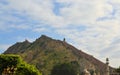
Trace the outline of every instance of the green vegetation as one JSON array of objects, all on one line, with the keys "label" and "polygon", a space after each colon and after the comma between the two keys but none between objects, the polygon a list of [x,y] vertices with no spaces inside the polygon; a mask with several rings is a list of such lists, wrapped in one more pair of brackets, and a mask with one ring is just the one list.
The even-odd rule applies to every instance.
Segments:
[{"label": "green vegetation", "polygon": [[35,69],[35,66],[27,64],[27,63],[23,61],[19,55],[7,54],[8,55],[4,54],[6,55],[3,54],[1,55],[0,56],[0,75],[2,75],[2,73],[6,74],[19,75],[41,75],[41,73],[39,71],[39,69],[38,71],[36,67]]},{"label": "green vegetation", "polygon": [[[72,67],[78,66],[77,67],[77,68],[81,69],[77,71],[81,74],[80,75],[81,75],[82,71],[85,69],[83,68],[87,68],[91,71],[91,75],[93,73],[92,69],[93,71],[94,69],[97,74],[101,74],[101,75],[105,73],[103,68],[107,67],[101,62],[95,58],[91,55],[89,55],[80,50],[77,49],[63,40],[63,41],[53,39],[48,37],[44,35],[41,36],[41,37],[37,39],[33,42],[31,42],[31,43],[27,41],[21,42],[19,42],[8,48],[4,53],[5,54],[10,54],[8,53],[15,54],[19,54],[27,63],[35,65],[39,70],[40,71],[41,71],[43,75],[50,75],[51,73],[51,71],[53,71],[56,65],[66,63],[72,63]],[[24,65],[24,67],[29,68],[32,70],[30,67],[32,66],[27,67],[29,66],[28,65]],[[73,63],[76,63],[76,65],[73,65]],[[29,69],[28,71],[30,71]],[[20,71],[19,73],[21,73]]]},{"label": "green vegetation", "polygon": [[41,72],[40,74],[39,70],[36,69],[35,66],[24,63],[23,63],[19,66],[18,67],[16,74],[17,75],[41,75]]},{"label": "green vegetation", "polygon": [[119,68],[116,69],[116,72],[120,74],[120,65]]},{"label": "green vegetation", "polygon": [[77,65],[76,64],[68,63],[62,63],[64,64],[59,64],[54,66],[51,72],[51,75],[76,75],[80,72],[78,72],[79,70]]}]

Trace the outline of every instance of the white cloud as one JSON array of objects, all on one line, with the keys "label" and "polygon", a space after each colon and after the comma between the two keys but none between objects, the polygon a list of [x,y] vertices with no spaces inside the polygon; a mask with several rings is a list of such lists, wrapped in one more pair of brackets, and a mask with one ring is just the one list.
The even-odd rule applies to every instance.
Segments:
[{"label": "white cloud", "polygon": [[39,27],[41,28],[36,28],[32,31],[37,32],[43,32],[48,31],[47,28],[43,28]]},{"label": "white cloud", "polygon": [[21,29],[29,29],[30,27],[26,25],[16,25],[18,26],[14,25],[10,25],[10,28]]},{"label": "white cloud", "polygon": [[[26,15],[30,18],[40,21],[41,24],[29,25],[29,23],[24,25],[25,24],[15,25],[13,24],[9,26],[2,28],[5,24],[1,22],[0,23],[0,29],[4,29],[8,27],[13,28],[22,28],[20,29],[29,28],[33,30],[31,31],[42,32],[47,30],[50,29],[46,27],[46,26],[54,28],[57,33],[66,37],[72,40],[78,48],[84,50],[84,51],[94,55],[99,58],[103,59],[103,57],[107,57],[107,56],[112,58],[112,50],[114,53],[114,49],[118,51],[120,51],[118,46],[119,46],[120,43],[114,44],[114,42],[112,41],[116,40],[116,36],[118,40],[120,36],[119,31],[120,33],[120,16],[120,1],[118,0],[109,0],[111,1],[105,0],[62,0],[27,0],[23,1],[19,0],[9,0],[9,5],[6,5],[5,8],[3,4],[2,7],[5,12],[9,12],[11,10],[15,10],[20,14],[24,14],[26,17]],[[54,1],[59,2],[57,3],[63,4],[63,6],[59,8],[59,14],[61,15],[56,15],[53,10],[55,5],[54,6]],[[5,21],[11,21],[11,18],[14,19],[15,19],[15,17],[8,17],[6,18],[1,19]],[[105,51],[107,51],[108,48],[111,51],[106,54],[99,54]],[[84,28],[83,31],[81,26],[85,26],[85,30]],[[112,62],[112,66],[113,65],[116,63]],[[19,20],[17,17],[16,20],[19,21]],[[8,15],[11,15],[12,11],[11,13]],[[43,25],[43,26],[40,25],[44,24]],[[116,57],[115,61],[117,59]],[[120,61],[120,59],[117,60]]]},{"label": "white cloud", "polygon": [[5,30],[10,31],[12,29],[25,29],[23,30],[27,29],[29,29],[31,28],[27,25],[21,25],[23,24],[19,25],[11,25],[13,24],[10,25],[2,23],[0,23],[1,24],[0,27],[0,31],[7,31]]}]

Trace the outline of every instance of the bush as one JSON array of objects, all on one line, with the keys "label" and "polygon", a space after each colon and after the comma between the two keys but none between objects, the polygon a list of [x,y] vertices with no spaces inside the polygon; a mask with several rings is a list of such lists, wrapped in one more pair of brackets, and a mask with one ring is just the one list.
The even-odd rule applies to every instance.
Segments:
[{"label": "bush", "polygon": [[[22,60],[20,56],[19,55],[15,55],[7,54],[6,55],[2,54],[1,56],[0,54],[0,75],[2,75],[3,72],[6,71],[5,73],[14,73],[14,75],[16,74],[17,75],[41,75],[41,74],[37,68],[35,66],[28,64]],[[8,70],[9,68],[9,72]]]},{"label": "bush", "polygon": [[37,68],[33,65],[30,65],[24,62],[25,63],[23,63],[18,66],[18,71],[17,69],[16,75],[41,75],[41,74]]},{"label": "bush", "polygon": [[54,66],[51,72],[51,75],[77,75],[78,73],[78,68],[73,65],[74,64],[68,63],[62,63],[64,64],[59,64]]}]

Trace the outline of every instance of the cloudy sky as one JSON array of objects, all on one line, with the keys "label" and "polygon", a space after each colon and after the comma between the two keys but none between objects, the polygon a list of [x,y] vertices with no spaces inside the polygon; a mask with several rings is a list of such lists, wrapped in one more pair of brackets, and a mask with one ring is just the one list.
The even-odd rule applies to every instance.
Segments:
[{"label": "cloudy sky", "polygon": [[55,39],[59,39],[61,40],[65,37],[68,43],[72,44],[73,45],[79,49],[90,54],[104,62],[105,62],[105,58],[108,57],[110,60],[110,65],[114,67],[116,67],[120,66],[120,15],[120,0],[0,0],[0,53],[4,52],[8,47],[17,42],[23,41],[26,39],[30,40],[31,42],[35,40],[37,38],[44,34]]}]

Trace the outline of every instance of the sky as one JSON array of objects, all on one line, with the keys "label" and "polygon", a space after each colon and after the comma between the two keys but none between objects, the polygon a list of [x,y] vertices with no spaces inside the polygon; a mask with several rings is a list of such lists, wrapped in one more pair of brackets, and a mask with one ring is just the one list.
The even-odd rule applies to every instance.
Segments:
[{"label": "sky", "polygon": [[120,32],[120,0],[0,0],[0,53],[2,53],[10,46],[16,43],[17,42],[21,42],[27,39],[32,42],[43,34],[53,38],[61,40],[65,37],[67,42],[71,44],[77,48],[95,57],[104,62],[107,57],[110,59],[110,65],[113,67],[119,67],[120,65]]}]

